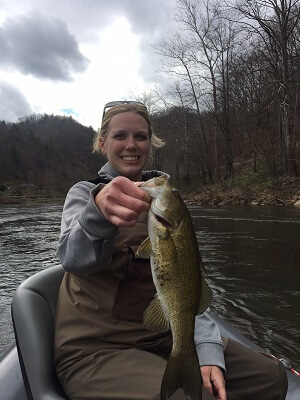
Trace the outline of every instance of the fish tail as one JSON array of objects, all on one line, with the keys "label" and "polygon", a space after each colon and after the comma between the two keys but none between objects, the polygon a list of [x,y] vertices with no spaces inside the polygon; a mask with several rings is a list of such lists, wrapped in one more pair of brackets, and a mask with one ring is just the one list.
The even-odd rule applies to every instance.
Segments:
[{"label": "fish tail", "polygon": [[196,352],[194,352],[189,356],[185,353],[183,356],[171,354],[166,367],[161,386],[161,395],[160,393],[161,400],[166,400],[181,387],[187,397],[188,395],[191,400],[202,400],[202,380],[198,358]]}]

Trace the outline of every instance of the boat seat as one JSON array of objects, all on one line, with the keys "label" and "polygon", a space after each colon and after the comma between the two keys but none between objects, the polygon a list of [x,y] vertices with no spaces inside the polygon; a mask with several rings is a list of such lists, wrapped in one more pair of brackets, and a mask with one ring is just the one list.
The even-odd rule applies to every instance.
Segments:
[{"label": "boat seat", "polygon": [[13,298],[12,307],[12,317],[17,347],[23,379],[27,396],[29,400],[68,400],[55,374],[53,349],[54,333],[54,322],[55,308],[59,287],[64,274],[62,266],[58,265],[41,271],[30,277],[20,284],[16,290]]}]

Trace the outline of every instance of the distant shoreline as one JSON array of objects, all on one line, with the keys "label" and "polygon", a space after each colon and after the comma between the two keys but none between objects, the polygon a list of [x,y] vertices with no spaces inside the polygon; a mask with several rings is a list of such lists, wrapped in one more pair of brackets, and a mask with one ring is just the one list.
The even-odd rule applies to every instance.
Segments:
[{"label": "distant shoreline", "polygon": [[[257,184],[244,184],[234,185],[227,182],[220,183],[202,186],[191,192],[187,193],[180,191],[184,201],[196,203],[202,205],[253,205],[251,206],[263,205],[300,206],[300,178],[289,178],[277,181],[277,183],[270,184],[268,181]],[[47,196],[41,191],[35,194],[31,192],[22,191],[21,194],[7,195],[0,195],[0,205],[4,204],[45,203],[64,202],[66,195],[56,192]]]}]

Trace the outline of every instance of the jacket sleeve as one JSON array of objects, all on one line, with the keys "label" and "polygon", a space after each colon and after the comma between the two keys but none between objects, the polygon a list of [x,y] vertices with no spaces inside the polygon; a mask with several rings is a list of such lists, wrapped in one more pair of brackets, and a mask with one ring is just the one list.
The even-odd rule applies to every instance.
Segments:
[{"label": "jacket sleeve", "polygon": [[103,184],[95,185],[89,182],[79,182],[72,187],[67,195],[62,214],[61,229],[57,253],[61,263],[65,270],[77,274],[84,274],[96,272],[106,267],[111,261],[114,239],[118,233],[118,228],[107,220],[101,213],[96,206],[94,200],[97,193],[103,188]]},{"label": "jacket sleeve", "polygon": [[224,350],[224,346],[219,329],[217,325],[211,318],[209,309],[202,314],[196,316],[195,321],[195,333],[194,338],[199,361],[200,366],[211,365],[220,367],[225,372]]}]

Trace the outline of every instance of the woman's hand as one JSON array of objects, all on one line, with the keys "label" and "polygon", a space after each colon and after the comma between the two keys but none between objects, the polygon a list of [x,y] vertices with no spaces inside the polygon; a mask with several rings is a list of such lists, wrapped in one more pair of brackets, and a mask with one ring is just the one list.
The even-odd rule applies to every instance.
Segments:
[{"label": "woman's hand", "polygon": [[201,366],[200,368],[204,386],[212,395],[216,397],[217,400],[227,400],[227,397],[225,387],[225,381],[223,375],[223,374],[220,368],[216,366]]},{"label": "woman's hand", "polygon": [[95,200],[96,205],[101,212],[110,222],[119,227],[131,227],[135,225],[138,217],[141,212],[145,212],[149,210],[152,198],[143,190],[137,186],[137,182],[133,182],[127,178],[119,176],[115,178],[109,183],[96,195]]}]

